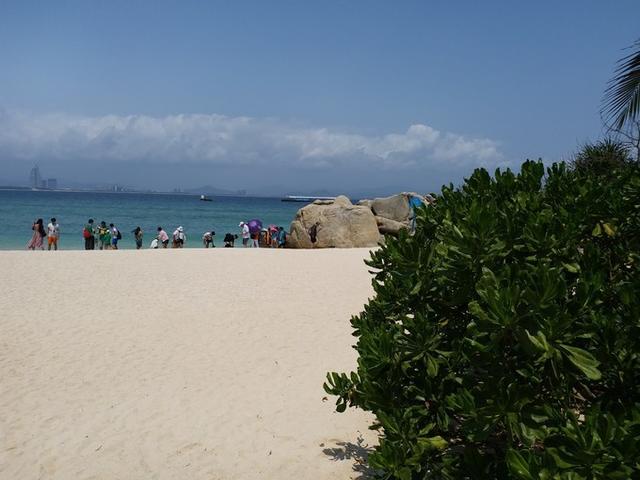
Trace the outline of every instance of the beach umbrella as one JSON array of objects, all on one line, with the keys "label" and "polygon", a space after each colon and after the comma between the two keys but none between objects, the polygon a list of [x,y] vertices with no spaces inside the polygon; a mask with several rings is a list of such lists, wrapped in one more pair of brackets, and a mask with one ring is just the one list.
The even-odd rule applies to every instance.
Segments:
[{"label": "beach umbrella", "polygon": [[278,230],[278,226],[274,225],[275,224],[270,224],[268,228],[270,230],[268,231],[274,232]]},{"label": "beach umbrella", "polygon": [[253,219],[248,222],[248,224],[249,230],[252,234],[260,232],[262,228],[262,224],[261,220],[257,219]]}]

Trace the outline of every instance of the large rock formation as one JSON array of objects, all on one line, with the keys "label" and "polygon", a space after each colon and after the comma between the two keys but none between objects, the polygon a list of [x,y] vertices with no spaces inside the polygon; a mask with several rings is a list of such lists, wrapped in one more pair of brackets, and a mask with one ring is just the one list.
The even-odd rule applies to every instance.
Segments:
[{"label": "large rock formation", "polygon": [[402,223],[408,224],[410,219],[411,212],[411,208],[409,204],[409,194],[405,193],[401,193],[389,197],[377,198],[371,201],[370,205],[371,209],[376,216]]},{"label": "large rock formation", "polygon": [[[332,201],[316,201],[300,209],[290,226],[290,233],[287,239],[287,246],[292,248],[373,247],[378,244],[379,234],[377,223],[371,209],[366,206],[353,205],[347,197],[341,196]],[[317,239],[314,245],[311,241],[309,230],[317,222]]]},{"label": "large rock formation", "polygon": [[[412,202],[429,203],[434,200],[413,192],[404,192],[390,197],[360,200],[357,205],[353,205],[347,197],[340,196],[333,200],[317,200],[299,210],[290,228],[287,246],[294,248],[360,247],[370,247],[384,243],[384,235],[397,235],[401,229],[411,229],[413,213]],[[317,222],[317,240],[315,244],[311,242],[309,230]]]},{"label": "large rock formation", "polygon": [[363,205],[369,205],[375,216],[378,226],[380,234],[386,234],[397,235],[401,229],[410,229],[413,215],[413,210],[411,203],[413,199],[417,199],[421,203],[429,203],[426,198],[414,192],[404,192],[389,197],[379,198],[372,200],[365,200],[361,201]]}]

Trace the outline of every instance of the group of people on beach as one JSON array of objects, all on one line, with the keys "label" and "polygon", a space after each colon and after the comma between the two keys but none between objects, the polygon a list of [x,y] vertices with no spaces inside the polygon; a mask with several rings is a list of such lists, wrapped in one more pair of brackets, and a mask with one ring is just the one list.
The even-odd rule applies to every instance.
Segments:
[{"label": "group of people on beach", "polygon": [[[275,248],[284,248],[287,234],[283,227],[279,226],[271,225],[267,228],[256,229],[252,230],[247,222],[240,222],[239,227],[241,230],[242,241],[243,247],[259,248],[261,246]],[[233,246],[233,240],[230,245]],[[226,237],[225,240],[225,247],[226,243]]]},{"label": "group of people on beach", "polygon": [[[240,234],[226,233],[223,240],[225,248],[233,248],[237,239],[241,236],[243,247],[260,247],[283,248],[286,243],[287,234],[283,227],[272,225],[267,228],[262,228],[258,231],[251,230],[246,222],[239,222]],[[93,219],[89,219],[82,229],[85,250],[117,250],[119,241],[123,238],[119,228],[113,223],[108,224],[103,220],[97,225]],[[32,225],[33,235],[26,248],[32,250],[44,250],[44,239],[47,238],[48,250],[57,250],[60,236],[60,227],[55,217],[51,219],[45,230],[43,219],[39,218]],[[153,249],[168,248],[171,241],[171,248],[183,248],[188,240],[184,229],[181,225],[175,229],[170,237],[162,226],[158,226],[156,235],[148,247]],[[143,249],[144,230],[138,226],[131,231],[137,249]],[[204,248],[215,247],[214,238],[217,233],[212,229],[202,234],[202,241]]]},{"label": "group of people on beach", "polygon": [[[96,243],[99,250],[118,249],[118,242],[122,239],[122,235],[119,229],[112,223],[107,226],[106,221],[101,221],[99,225],[95,226],[93,219],[89,219],[87,223],[84,227],[82,233],[84,240],[85,250],[94,250],[96,247]],[[142,232],[139,226],[137,228],[140,233],[140,246],[136,248],[141,248],[142,244]]]},{"label": "group of people on beach", "polygon": [[[166,231],[161,226],[157,226],[157,234],[155,238],[151,242],[150,248],[154,249],[159,248],[168,248],[170,238]],[[178,226],[173,233],[171,238],[172,242],[172,248],[183,248],[186,242],[186,235],[182,226]]]}]

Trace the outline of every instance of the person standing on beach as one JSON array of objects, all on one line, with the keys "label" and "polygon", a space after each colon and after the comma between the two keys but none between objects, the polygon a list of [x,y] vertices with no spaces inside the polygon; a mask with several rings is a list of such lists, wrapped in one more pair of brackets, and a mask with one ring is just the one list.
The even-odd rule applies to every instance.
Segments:
[{"label": "person standing on beach", "polygon": [[95,233],[93,224],[94,220],[90,218],[83,228],[83,235],[85,247],[85,250],[94,250],[95,246],[95,242],[94,233]]},{"label": "person standing on beach", "polygon": [[105,221],[102,221],[98,228],[99,250],[110,249],[111,239],[110,231],[107,226]]},{"label": "person standing on beach", "polygon": [[239,226],[241,229],[243,247],[249,247],[250,231],[249,226],[244,222],[240,222]]},{"label": "person standing on beach", "polygon": [[284,248],[286,243],[286,232],[282,226],[278,227],[278,232],[277,236],[278,248]]},{"label": "person standing on beach", "polygon": [[40,218],[35,221],[32,225],[33,234],[31,239],[27,245],[27,249],[32,250],[43,250],[43,240],[46,235],[46,232],[43,225],[43,220]]},{"label": "person standing on beach", "polygon": [[173,248],[183,248],[186,238],[183,227],[179,226],[173,233]]},{"label": "person standing on beach", "polygon": [[111,236],[111,247],[116,250],[118,249],[118,242],[122,237],[120,232],[117,228],[112,222],[109,227],[109,231]]},{"label": "person standing on beach", "polygon": [[53,244],[55,252],[58,248],[59,230],[59,225],[56,220],[56,218],[51,218],[51,220],[47,227],[48,247],[49,252]]},{"label": "person standing on beach", "polygon": [[143,231],[140,226],[137,226],[132,232],[134,236],[136,247],[136,249],[141,249],[143,244]]},{"label": "person standing on beach", "polygon": [[160,225],[157,229],[158,233],[157,237],[158,241],[162,244],[162,248],[167,248],[169,242],[169,238],[168,235]]}]

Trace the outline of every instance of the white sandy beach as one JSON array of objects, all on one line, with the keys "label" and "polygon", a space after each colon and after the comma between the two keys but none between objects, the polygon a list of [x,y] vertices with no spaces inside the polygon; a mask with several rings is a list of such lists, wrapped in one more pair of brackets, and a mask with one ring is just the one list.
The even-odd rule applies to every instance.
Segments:
[{"label": "white sandy beach", "polygon": [[375,435],[367,429],[372,417],[358,410],[334,413],[334,397],[324,401],[323,381],[326,371],[354,369],[356,358],[349,318],[360,311],[372,293],[371,278],[362,260],[369,255],[367,249],[314,251],[227,249],[210,250],[120,251],[0,252],[0,479],[347,479],[361,476],[351,454],[361,433],[365,444],[375,444]]}]

